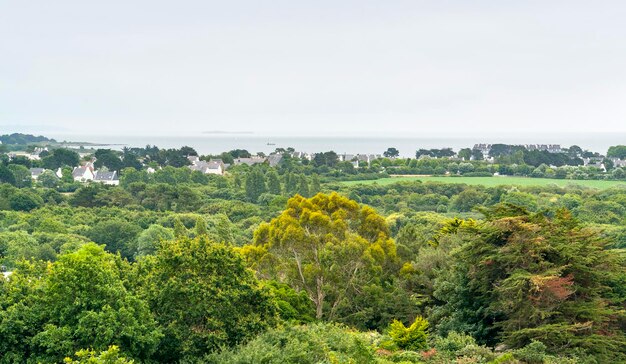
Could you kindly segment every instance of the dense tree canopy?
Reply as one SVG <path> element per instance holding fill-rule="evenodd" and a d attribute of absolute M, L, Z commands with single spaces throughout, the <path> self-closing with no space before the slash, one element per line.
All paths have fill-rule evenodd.
<path fill-rule="evenodd" d="M 583 227 L 566 211 L 559 211 L 553 219 L 540 214 L 530 214 L 521 208 L 510 205 L 503 205 L 487 212 L 488 220 L 483 223 L 467 221 L 448 231 L 462 237 L 467 243 L 453 254 L 454 262 L 436 285 L 435 297 L 446 304 L 434 314 L 441 318 L 440 330 L 457 330 L 469 332 L 481 342 L 493 344 L 501 340 L 513 347 L 521 347 L 535 340 L 540 340 L 556 351 L 564 347 L 578 347 L 589 351 L 604 362 L 626 361 L 626 356 L 620 351 L 626 343 L 626 339 L 620 325 L 624 318 L 622 307 L 624 297 L 616 298 L 610 287 L 623 277 L 623 267 L 616 256 L 605 250 L 604 242 L 598 239 L 593 231 Z"/>
<path fill-rule="evenodd" d="M 105 252 L 101 247 L 92 244 L 84 246 L 76 252 L 61 256 L 58 262 L 50 265 L 23 263 L 8 280 L 0 283 L 0 330 L 3 338 L 0 342 L 0 361 L 8 363 L 28 358 L 33 362 L 59 362 L 83 348 L 105 350 L 111 345 L 118 345 L 130 356 L 137 359 L 147 359 L 155 351 L 161 335 L 146 303 L 127 289 L 124 282 L 128 267 L 117 257 Z"/>
<path fill-rule="evenodd" d="M 177 240 L 163 243 L 155 255 L 146 257 L 139 267 L 137 273 L 143 294 L 147 299 L 163 328 L 164 337 L 159 346 L 157 357 L 161 362 L 171 362 L 186 358 L 198 357 L 217 349 L 223 345 L 234 345 L 250 338 L 276 323 L 276 308 L 268 291 L 261 288 L 253 273 L 245 267 L 243 259 L 232 248 L 220 243 L 211 243 L 205 235 L 194 239 L 182 238 Z"/>
<path fill-rule="evenodd" d="M 297 290 L 305 291 L 316 308 L 316 317 L 332 319 L 340 306 L 353 299 L 362 286 L 380 277 L 383 270 L 390 267 L 396 259 L 395 245 L 389 236 L 389 230 L 384 219 L 368 207 L 362 207 L 353 201 L 334 193 L 330 195 L 319 194 L 309 199 L 297 195 L 289 200 L 286 211 L 268 224 L 263 224 L 255 234 L 255 243 L 259 250 L 252 253 L 261 255 L 252 259 L 259 259 L 258 266 L 266 276 L 285 281 Z"/>

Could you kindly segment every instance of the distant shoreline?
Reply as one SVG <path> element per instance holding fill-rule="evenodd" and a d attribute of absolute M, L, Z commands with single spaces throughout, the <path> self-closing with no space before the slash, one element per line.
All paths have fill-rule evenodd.
<path fill-rule="evenodd" d="M 218 131 L 203 131 L 202 134 L 217 135 L 215 134 L 224 135 L 252 135 L 255 133 L 251 131 L 222 131 L 216 130 Z"/>

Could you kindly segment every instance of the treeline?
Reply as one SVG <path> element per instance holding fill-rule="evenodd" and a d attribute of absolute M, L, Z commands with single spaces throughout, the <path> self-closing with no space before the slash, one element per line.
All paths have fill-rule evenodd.
<path fill-rule="evenodd" d="M 0 135 L 0 142 L 5 145 L 22 145 L 44 143 L 56 143 L 56 141 L 43 136 L 37 136 L 29 134 L 15 133 L 9 134 Z"/>
<path fill-rule="evenodd" d="M 556 161 L 541 162 L 537 160 L 511 160 L 505 161 L 496 159 L 494 163 L 479 160 L 462 161 L 446 158 L 424 158 L 420 159 L 385 159 L 374 161 L 371 168 L 378 168 L 383 167 L 386 174 L 409 175 L 458 175 L 470 177 L 474 176 L 487 177 L 496 174 L 500 175 L 532 177 L 537 178 L 574 179 L 580 180 L 591 179 L 626 179 L 626 172 L 620 167 L 613 168 L 607 162 L 608 172 L 598 167 L 577 165 L 565 165 L 557 163 L 560 167 L 551 166 Z"/>

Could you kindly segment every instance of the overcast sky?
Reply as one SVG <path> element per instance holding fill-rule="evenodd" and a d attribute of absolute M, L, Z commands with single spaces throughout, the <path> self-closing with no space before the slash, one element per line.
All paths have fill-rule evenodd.
<path fill-rule="evenodd" d="M 314 0 L 228 1 L 192 0 L 163 1 L 155 0 L 0 0 L 0 128 L 49 131 L 168 134 L 215 130 L 294 133 L 338 133 L 346 131 L 400 133 L 490 131 L 626 131 L 626 1 L 524 1 Z"/>

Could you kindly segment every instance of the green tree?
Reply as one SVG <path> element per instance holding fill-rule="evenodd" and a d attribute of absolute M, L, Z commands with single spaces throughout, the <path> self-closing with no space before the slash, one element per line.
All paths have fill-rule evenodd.
<path fill-rule="evenodd" d="M 142 278 L 142 289 L 148 298 L 154 313 L 163 327 L 165 336 L 162 341 L 155 359 L 162 362 L 175 362 L 184 358 L 198 358 L 225 345 L 233 346 L 249 339 L 276 323 L 276 308 L 268 292 L 260 287 L 252 272 L 247 270 L 240 255 L 224 244 L 212 243 L 205 236 L 192 239 L 184 238 L 162 244 L 155 256 L 149 256 L 142 263 L 138 273 Z"/>
<path fill-rule="evenodd" d="M 59 179 L 54 172 L 49 170 L 46 170 L 40 174 L 37 180 L 43 187 L 50 188 L 56 188 L 59 182 Z"/>
<path fill-rule="evenodd" d="M 0 164 L 0 183 L 7 183 L 12 185 L 16 185 L 16 180 L 14 175 L 10 169 L 5 166 Z"/>
<path fill-rule="evenodd" d="M 282 191 L 280 182 L 278 174 L 273 170 L 271 170 L 267 175 L 267 181 L 268 179 L 267 186 L 268 192 L 275 195 L 280 195 Z"/>
<path fill-rule="evenodd" d="M 188 231 L 187 229 L 180 219 L 177 216 L 174 221 L 174 236 L 177 238 L 187 237 L 188 235 Z"/>
<path fill-rule="evenodd" d="M 9 281 L 0 282 L 0 290 L 11 295 L 0 298 L 0 330 L 4 338 L 0 342 L 0 362 L 59 362 L 84 348 L 91 348 L 95 350 L 106 350 L 112 345 L 118 345 L 124 355 L 142 361 L 150 358 L 162 336 L 146 302 L 140 299 L 126 288 L 123 279 L 127 274 L 128 267 L 117 257 L 105 252 L 103 248 L 92 243 L 83 246 L 78 251 L 60 256 L 58 261 L 50 265 L 24 263 L 15 270 Z"/>
<path fill-rule="evenodd" d="M 68 149 L 62 148 L 54 149 L 51 154 L 43 158 L 42 161 L 44 168 L 54 170 L 65 166 L 74 167 L 78 165 L 80 161 L 80 156 L 74 151 Z"/>
<path fill-rule="evenodd" d="M 153 224 L 139 234 L 137 238 L 137 250 L 136 257 L 154 254 L 160 246 L 160 245 L 164 241 L 174 240 L 174 234 L 172 229 L 169 229 L 157 224 Z"/>
<path fill-rule="evenodd" d="M 486 201 L 489 196 L 485 193 L 473 188 L 469 188 L 461 192 L 455 196 L 451 201 L 450 205 L 452 210 L 462 212 L 468 212 L 478 206 L 482 205 Z"/>
<path fill-rule="evenodd" d="M 619 145 L 615 146 L 611 146 L 608 150 L 607 153 L 607 157 L 611 158 L 626 159 L 626 145 Z"/>
<path fill-rule="evenodd" d="M 390 147 L 392 148 L 388 148 L 384 153 L 383 151 L 383 156 L 387 158 L 396 158 L 399 156 L 399 152 L 396 148 Z"/>
<path fill-rule="evenodd" d="M 32 179 L 30 171 L 28 168 L 22 165 L 11 164 L 7 166 L 12 172 L 15 179 L 15 186 L 19 188 L 31 187 L 32 183 Z"/>
<path fill-rule="evenodd" d="M 265 176 L 264 175 L 259 168 L 254 168 L 247 176 L 245 182 L 245 189 L 248 200 L 252 202 L 256 202 L 261 194 L 266 192 Z"/>
<path fill-rule="evenodd" d="M 99 221 L 88 231 L 87 236 L 93 241 L 99 244 L 105 244 L 107 251 L 114 253 L 119 252 L 124 257 L 132 260 L 136 252 L 136 241 L 137 237 L 141 231 L 141 228 L 134 224 L 118 218 L 114 218 L 107 220 Z"/>
<path fill-rule="evenodd" d="M 472 155 L 472 150 L 469 148 L 462 148 L 458 153 L 458 157 L 466 161 L 470 160 Z"/>
<path fill-rule="evenodd" d="M 43 199 L 38 195 L 30 191 L 17 191 L 9 197 L 9 205 L 12 210 L 21 211 L 30 211 L 39 207 L 44 204 Z"/>
<path fill-rule="evenodd" d="M 298 179 L 298 186 L 297 193 L 304 197 L 310 197 L 310 194 L 308 182 L 305 175 L 300 175 Z"/>
<path fill-rule="evenodd" d="M 453 330 L 468 332 L 478 339 L 479 343 L 492 344 L 502 340 L 511 347 L 520 348 L 535 339 L 544 342 L 552 352 L 559 352 L 563 347 L 578 348 L 593 355 L 601 362 L 620 362 L 626 360 L 624 333 L 620 328 L 622 298 L 615 299 L 612 289 L 623 276 L 624 266 L 618 255 L 605 248 L 605 242 L 598 239 L 594 230 L 583 227 L 565 210 L 558 211 L 552 220 L 541 214 L 531 214 L 522 208 L 509 205 L 501 205 L 486 211 L 487 221 L 479 224 L 471 221 L 446 227 L 448 232 L 461 238 L 464 242 L 452 255 L 453 262 L 447 271 L 442 271 L 436 286 L 435 297 L 445 305 L 432 316 L 438 320 L 439 331 Z"/>
<path fill-rule="evenodd" d="M 208 236 L 208 231 L 207 224 L 206 220 L 202 217 L 198 217 L 196 220 L 195 229 L 194 227 L 196 237 L 203 236 Z"/>
<path fill-rule="evenodd" d="M 329 195 L 319 194 L 309 199 L 297 195 L 288 201 L 287 209 L 278 217 L 267 223 L 261 225 L 254 235 L 255 247 L 247 248 L 246 253 L 263 276 L 287 283 L 297 291 L 305 291 L 316 308 L 316 318 L 333 319 L 340 306 L 345 305 L 361 293 L 363 286 L 379 279 L 381 272 L 395 261 L 395 245 L 389 236 L 389 230 L 383 218 L 372 209 L 366 206 L 361 207 L 357 203 L 334 193 Z"/>
<path fill-rule="evenodd" d="M 105 167 L 111 171 L 120 171 L 124 166 L 124 164 L 120 157 L 117 153 L 110 149 L 98 149 L 95 153 L 96 160 L 93 166 L 98 169 Z"/>
<path fill-rule="evenodd" d="M 317 174 L 315 174 L 311 177 L 310 194 L 312 196 L 313 196 L 321 192 L 321 185 L 319 177 Z"/>

